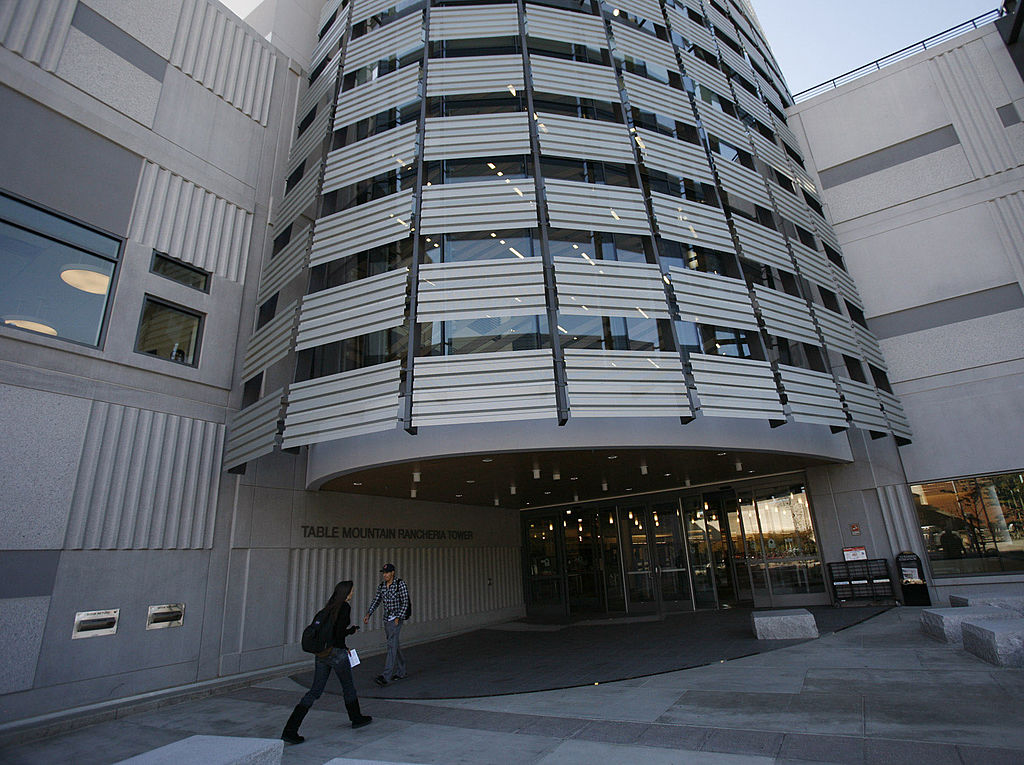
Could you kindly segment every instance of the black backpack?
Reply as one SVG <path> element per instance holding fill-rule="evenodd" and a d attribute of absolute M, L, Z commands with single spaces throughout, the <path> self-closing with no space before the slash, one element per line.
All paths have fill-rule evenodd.
<path fill-rule="evenodd" d="M 330 649 L 334 624 L 326 607 L 317 613 L 309 625 L 303 631 L 301 638 L 301 646 L 304 651 L 315 654 L 322 654 Z"/>

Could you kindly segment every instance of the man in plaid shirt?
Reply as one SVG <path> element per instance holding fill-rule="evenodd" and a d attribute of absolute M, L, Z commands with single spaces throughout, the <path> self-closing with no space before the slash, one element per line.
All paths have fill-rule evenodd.
<path fill-rule="evenodd" d="M 378 586 L 375 596 L 363 620 L 365 625 L 379 604 L 383 603 L 384 625 L 387 649 L 387 654 L 383 673 L 375 678 L 376 684 L 382 687 L 394 679 L 403 679 L 406 675 L 406 665 L 399 643 L 401 626 L 405 619 L 409 602 L 408 590 L 404 581 L 395 577 L 395 566 L 387 562 L 382 568 L 383 580 Z"/>

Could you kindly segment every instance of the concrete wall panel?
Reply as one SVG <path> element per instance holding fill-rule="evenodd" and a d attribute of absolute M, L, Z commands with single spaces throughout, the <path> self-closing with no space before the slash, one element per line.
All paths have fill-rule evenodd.
<path fill-rule="evenodd" d="M 182 5 L 182 0 L 88 0 L 87 4 L 130 35 L 150 48 L 166 60 L 170 58 L 172 43 Z"/>
<path fill-rule="evenodd" d="M 50 597 L 30 597 L 0 600 L 0 695 L 31 689 L 50 601 Z"/>

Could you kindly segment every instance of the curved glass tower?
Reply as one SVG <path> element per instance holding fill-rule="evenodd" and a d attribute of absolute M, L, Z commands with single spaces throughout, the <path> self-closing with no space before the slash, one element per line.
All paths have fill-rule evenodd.
<path fill-rule="evenodd" d="M 534 507 L 793 471 L 850 459 L 847 428 L 909 439 L 905 418 L 890 389 L 878 343 L 866 328 L 862 305 L 783 111 L 792 102 L 749 5 L 728 0 L 568 0 L 501 2 L 332 0 L 324 7 L 307 90 L 300 98 L 283 202 L 273 214 L 275 245 L 261 276 L 257 327 L 245 358 L 246 405 L 232 425 L 227 467 L 238 466 L 276 449 L 308 449 L 306 487 L 466 504 Z"/>

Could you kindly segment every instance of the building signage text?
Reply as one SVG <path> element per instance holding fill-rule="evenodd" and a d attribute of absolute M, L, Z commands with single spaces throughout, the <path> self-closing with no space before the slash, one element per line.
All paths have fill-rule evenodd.
<path fill-rule="evenodd" d="M 376 527 L 301 525 L 302 535 L 306 538 L 347 539 L 395 539 L 418 540 L 456 540 L 467 541 L 473 539 L 473 531 L 461 529 L 419 529 Z"/>

